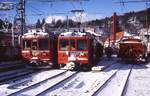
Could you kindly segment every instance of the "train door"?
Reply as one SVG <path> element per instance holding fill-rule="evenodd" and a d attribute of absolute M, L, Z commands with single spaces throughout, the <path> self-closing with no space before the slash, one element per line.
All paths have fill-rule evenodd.
<path fill-rule="evenodd" d="M 32 56 L 31 51 L 31 39 L 29 39 L 23 38 L 21 44 L 21 48 L 22 52 L 21 50 L 22 58 L 25 59 L 29 60 L 31 57 Z"/>
<path fill-rule="evenodd" d="M 89 62 L 89 56 L 88 49 L 89 51 L 88 44 L 88 40 L 84 38 L 85 39 L 77 39 L 77 50 L 79 53 L 78 58 L 77 56 L 78 60 L 77 58 L 78 62 L 85 64 L 88 64 Z"/>
<path fill-rule="evenodd" d="M 32 41 L 31 46 L 32 54 L 33 58 L 31 59 L 38 59 L 38 52 L 39 54 L 38 49 L 38 40 L 36 39 L 32 39 L 31 43 Z"/>
<path fill-rule="evenodd" d="M 69 49 L 69 39 L 64 38 L 60 38 L 62 39 L 59 39 L 58 46 L 58 64 L 64 64 L 68 63 Z"/>

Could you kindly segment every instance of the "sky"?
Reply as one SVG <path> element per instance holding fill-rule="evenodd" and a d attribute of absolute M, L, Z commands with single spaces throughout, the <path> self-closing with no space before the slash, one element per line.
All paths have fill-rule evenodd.
<path fill-rule="evenodd" d="M 26 0 L 26 23 L 28 24 L 32 24 L 36 23 L 37 19 L 43 20 L 42 19 L 44 17 L 49 24 L 55 17 L 55 20 L 62 19 L 62 20 L 66 19 L 66 15 L 67 16 L 71 19 L 78 21 L 81 19 L 82 22 L 92 20 L 99 19 L 112 16 L 113 12 L 115 12 L 119 15 L 121 15 L 124 13 L 132 11 L 138 11 L 143 10 L 146 8 L 146 4 L 144 3 L 128 3 L 123 6 L 121 6 L 121 4 L 114 2 L 121 1 L 132 1 L 130 0 L 88 0 L 86 1 L 82 0 L 82 2 L 79 0 L 81 2 L 74 2 L 70 0 L 66 1 L 56 0 L 48 0 L 51 1 L 58 1 L 56 2 L 51 3 L 49 2 L 39 2 L 42 1 L 49 1 L 47 0 Z M 11 17 L 14 17 L 16 13 L 15 8 L 14 10 L 5 12 L 4 11 L 0 13 L 0 14 L 4 13 L 8 13 L 12 15 Z M 84 10 L 84 13 L 77 14 L 70 12 L 72 10 Z M 0 0 L 0 2 L 4 1 L 13 2 L 17 2 L 20 0 Z M 0 18 L 4 18 L 4 16 L 0 16 Z M 135 0 L 138 1 L 140 0 Z M 11 16 L 6 16 L 9 17 Z M 82 15 L 82 19 L 81 17 Z"/>

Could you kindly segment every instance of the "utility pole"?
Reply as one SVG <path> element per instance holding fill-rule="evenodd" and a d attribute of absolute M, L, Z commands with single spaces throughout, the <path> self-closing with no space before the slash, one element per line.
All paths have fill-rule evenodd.
<path fill-rule="evenodd" d="M 115 11 L 112 18 L 113 20 L 112 27 L 113 39 L 113 45 L 115 45 L 116 37 L 116 14 Z"/>
<path fill-rule="evenodd" d="M 21 34 L 22 36 L 25 32 L 25 0 L 20 0 L 21 10 L 20 9 L 21 13 Z"/>
<path fill-rule="evenodd" d="M 67 25 L 66 23 L 67 27 L 66 25 L 68 33 L 69 31 L 69 17 L 67 15 L 66 19 L 68 19 L 66 21 Z"/>
<path fill-rule="evenodd" d="M 20 0 L 19 5 L 18 3 L 17 9 L 19 14 L 21 25 L 21 29 L 20 32 L 21 30 L 20 35 L 23 35 L 25 32 L 25 0 Z"/>

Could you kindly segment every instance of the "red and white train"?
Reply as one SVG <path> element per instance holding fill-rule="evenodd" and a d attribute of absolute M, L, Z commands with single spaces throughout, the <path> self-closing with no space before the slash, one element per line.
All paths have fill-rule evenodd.
<path fill-rule="evenodd" d="M 22 57 L 26 62 L 30 63 L 30 65 L 34 67 L 36 66 L 41 67 L 45 67 L 43 68 L 47 67 L 49 68 L 50 67 L 54 67 L 56 65 L 55 61 L 56 63 L 57 55 L 57 41 L 56 37 L 53 33 L 49 34 L 45 32 L 39 31 L 32 30 L 32 32 L 27 33 L 22 36 L 21 39 L 21 49 Z"/>
<path fill-rule="evenodd" d="M 129 37 L 123 37 L 119 44 L 119 57 L 123 60 L 132 61 L 136 61 L 140 59 L 144 58 L 146 51 L 146 47 L 144 43 L 138 38 L 136 38 L 132 36 L 127 36 Z"/>
<path fill-rule="evenodd" d="M 58 37 L 58 63 L 60 67 L 66 66 L 66 67 L 70 69 L 83 68 L 89 68 L 95 65 L 96 62 L 93 61 L 97 61 L 103 54 L 103 48 L 102 44 L 95 39 L 91 34 L 84 32 L 64 32 L 66 33 L 61 33 Z"/>
<path fill-rule="evenodd" d="M 40 66 L 46 67 L 44 66 L 61 67 L 67 66 L 67 68 L 72 69 L 81 68 L 81 66 L 85 67 L 86 68 L 92 67 L 95 63 L 96 65 L 96 61 L 99 61 L 100 58 L 103 54 L 103 48 L 102 43 L 98 42 L 91 34 L 84 32 L 67 32 L 61 33 L 58 35 L 56 35 L 51 32 L 50 34 L 39 31 L 41 32 L 32 32 L 24 34 L 21 39 L 21 43 L 22 55 L 23 59 L 29 63 L 31 64 L 29 65 L 35 66 L 42 67 Z"/>

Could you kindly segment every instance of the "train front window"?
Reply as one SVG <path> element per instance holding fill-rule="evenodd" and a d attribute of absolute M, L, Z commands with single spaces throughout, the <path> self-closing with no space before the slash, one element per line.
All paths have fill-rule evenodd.
<path fill-rule="evenodd" d="M 70 40 L 70 46 L 71 50 L 76 50 L 75 45 L 75 40 Z"/>
<path fill-rule="evenodd" d="M 42 50 L 48 50 L 48 39 L 39 39 L 39 49 Z"/>
<path fill-rule="evenodd" d="M 31 40 L 28 40 L 24 39 L 23 42 L 23 49 L 25 50 L 29 50 L 31 47 Z"/>
<path fill-rule="evenodd" d="M 86 50 L 87 48 L 87 41 L 85 40 L 77 40 L 77 50 Z"/>
<path fill-rule="evenodd" d="M 32 43 L 32 50 L 37 50 L 38 44 L 37 45 L 37 40 L 33 40 Z"/>
<path fill-rule="evenodd" d="M 69 41 L 67 40 L 62 39 L 61 41 L 60 39 L 60 50 L 65 51 L 65 50 L 69 50 Z"/>

